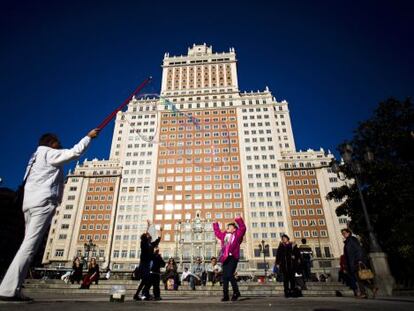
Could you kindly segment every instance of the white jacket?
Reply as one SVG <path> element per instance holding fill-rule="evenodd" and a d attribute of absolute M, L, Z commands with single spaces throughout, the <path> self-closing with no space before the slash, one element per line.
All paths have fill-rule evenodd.
<path fill-rule="evenodd" d="M 30 170 L 30 173 L 26 180 L 23 204 L 23 212 L 34 207 L 41 207 L 50 204 L 58 205 L 62 200 L 64 181 L 63 168 L 64 164 L 77 159 L 85 152 L 91 141 L 91 137 L 85 136 L 80 142 L 70 149 L 55 149 L 45 146 L 39 146 L 33 155 L 28 164 L 25 175 L 25 179 Z M 34 160 L 35 161 L 31 169 L 30 167 Z"/>

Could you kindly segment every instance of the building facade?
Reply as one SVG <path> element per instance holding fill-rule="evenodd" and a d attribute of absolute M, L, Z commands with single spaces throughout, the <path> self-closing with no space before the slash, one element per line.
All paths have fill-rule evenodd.
<path fill-rule="evenodd" d="M 75 170 L 69 173 L 66 179 L 62 203 L 57 209 L 50 228 L 42 263 L 52 266 L 71 266 L 74 257 L 78 256 L 87 259 L 95 256 L 99 262 L 105 266 L 109 265 L 115 220 L 121 173 L 119 162 L 115 160 L 95 160 L 89 161 L 85 160 L 82 164 L 77 164 Z M 85 251 L 85 244 L 91 241 L 96 245 L 90 252 Z"/>
<path fill-rule="evenodd" d="M 274 251 L 279 243 L 281 234 L 286 233 L 297 239 L 309 234 L 309 240 L 316 231 L 321 244 L 315 253 L 323 253 L 338 258 L 340 251 L 339 221 L 334 213 L 335 202 L 326 201 L 325 194 L 335 185 L 328 180 L 335 177 L 325 168 L 319 168 L 321 161 L 327 162 L 333 156 L 322 152 L 297 152 L 287 102 L 277 101 L 267 87 L 262 91 L 240 92 L 238 84 L 236 53 L 234 49 L 221 53 L 213 52 L 212 47 L 203 44 L 190 46 L 187 55 L 176 56 L 164 55 L 160 96 L 139 96 L 130 102 L 126 111 L 117 113 L 110 154 L 110 161 L 116 162 L 122 172 L 119 182 L 118 197 L 112 208 L 113 238 L 106 242 L 111 251 L 108 259 L 114 270 L 132 270 L 139 261 L 139 236 L 145 231 L 147 219 L 153 221 L 157 228 L 164 227 L 163 239 L 160 245 L 162 254 L 166 257 L 175 257 L 185 264 L 191 262 L 196 255 L 207 259 L 219 253 L 211 227 L 212 221 L 218 221 L 223 228 L 237 216 L 243 216 L 248 229 L 242 248 L 240 270 L 255 270 L 264 266 L 259 244 L 264 240 Z M 301 192 L 296 191 L 294 177 L 301 178 L 300 162 L 313 164 L 316 183 L 310 191 L 309 198 L 315 206 L 315 218 L 293 216 L 297 208 L 289 202 L 298 201 Z M 45 261 L 52 260 L 58 244 L 54 237 L 50 236 L 53 240 L 45 254 Z M 78 218 L 80 228 L 89 225 L 88 219 Z M 292 172 L 293 164 L 298 166 L 299 176 Z M 70 190 L 71 184 L 69 175 L 65 195 Z M 60 234 L 61 228 L 54 227 L 53 235 Z M 85 239 L 95 234 L 84 232 Z"/>
<path fill-rule="evenodd" d="M 316 151 L 310 149 L 306 151 L 290 152 L 283 152 L 279 161 L 283 187 L 286 199 L 285 205 L 287 210 L 288 218 L 289 231 L 296 242 L 301 245 L 301 239 L 306 239 L 307 243 L 313 250 L 313 272 L 325 273 L 338 264 L 337 260 L 342 253 L 343 249 L 343 242 L 340 233 L 341 229 L 347 227 L 348 218 L 344 217 L 337 217 L 335 211 L 341 201 L 335 201 L 327 200 L 326 196 L 329 192 L 338 187 L 342 186 L 344 182 L 338 179 L 335 173 L 333 173 L 329 165 L 334 158 L 330 152 L 326 153 L 323 149 Z"/>

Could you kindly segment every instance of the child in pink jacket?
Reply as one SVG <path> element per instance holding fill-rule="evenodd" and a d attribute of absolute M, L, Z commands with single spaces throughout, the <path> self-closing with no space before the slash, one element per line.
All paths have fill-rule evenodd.
<path fill-rule="evenodd" d="M 240 256 L 240 246 L 246 231 L 246 227 L 242 218 L 238 216 L 233 223 L 229 223 L 225 232 L 221 231 L 217 222 L 213 222 L 213 228 L 216 236 L 221 242 L 221 250 L 219 260 L 223 266 L 223 296 L 222 301 L 229 301 L 229 294 L 228 292 L 229 282 L 231 283 L 233 291 L 232 301 L 236 301 L 240 296 L 240 294 L 236 280 L 234 275 L 235 273 Z"/>

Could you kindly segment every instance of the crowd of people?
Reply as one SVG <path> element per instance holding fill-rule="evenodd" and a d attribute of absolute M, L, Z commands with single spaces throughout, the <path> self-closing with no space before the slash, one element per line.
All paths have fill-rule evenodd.
<path fill-rule="evenodd" d="M 240 245 L 245 231 L 245 227 L 242 218 L 237 218 L 235 223 L 231 223 L 227 226 L 227 230 L 223 232 L 219 229 L 218 224 L 214 225 L 215 234 L 222 244 L 219 258 L 212 257 L 207 264 L 198 256 L 190 268 L 184 267 L 180 277 L 177 264 L 174 258 L 170 258 L 166 263 L 160 253 L 159 244 L 161 240 L 162 228 L 159 237 L 152 242 L 152 237 L 148 230 L 141 236 L 141 249 L 140 264 L 134 272 L 134 279 L 141 281 L 134 296 L 134 300 L 161 300 L 160 291 L 160 285 L 162 281 L 165 290 L 178 290 L 180 285 L 187 283 L 193 291 L 198 286 L 217 285 L 223 286 L 223 301 L 229 301 L 229 282 L 233 289 L 232 301 L 237 300 L 240 296 L 236 278 L 236 272 Z M 302 239 L 300 245 L 290 241 L 289 235 L 284 234 L 277 249 L 273 275 L 278 276 L 277 280 L 283 282 L 285 298 L 302 296 L 302 290 L 307 289 L 306 283 L 313 280 L 311 270 L 313 258 L 312 248 L 308 245 L 306 239 Z M 342 282 L 351 288 L 357 298 L 367 298 L 367 287 L 371 291 L 374 298 L 378 290 L 371 279 L 362 280 L 358 274 L 361 267 L 367 267 L 367 262 L 362 247 L 356 237 L 354 237 L 349 229 L 342 229 L 342 234 L 344 238 L 344 253 L 340 258 L 340 268 L 338 276 L 338 281 Z M 93 257 L 89 263 L 87 273 L 83 276 L 83 264 L 78 256 L 73 262 L 72 271 L 61 277 L 68 282 L 81 284 L 82 289 L 88 288 L 93 282 L 98 283 L 100 277 L 98 265 Z M 327 277 L 322 274 L 317 281 L 325 282 Z M 152 287 L 153 295 L 149 294 Z"/>
<path fill-rule="evenodd" d="M 100 129 L 93 129 L 71 149 L 62 149 L 60 141 L 56 135 L 48 133 L 41 137 L 37 149 L 29 161 L 19 195 L 26 224 L 24 239 L 18 251 L 0 285 L 0 301 L 31 301 L 22 292 L 22 285 L 27 274 L 29 266 L 47 230 L 56 209 L 62 198 L 64 181 L 63 168 L 64 164 L 77 159 L 84 154 L 92 139 L 97 138 Z M 189 282 L 191 289 L 196 290 L 196 285 L 206 285 L 207 280 L 213 285 L 218 283 L 223 286 L 223 301 L 236 301 L 241 295 L 236 279 L 237 267 L 240 256 L 240 246 L 247 230 L 242 217 L 237 217 L 234 222 L 228 224 L 224 232 L 220 228 L 218 222 L 213 223 L 214 234 L 220 242 L 220 253 L 218 258 L 212 257 L 207 269 L 199 256 L 189 271 L 186 266 L 180 278 L 176 263 L 172 257 L 165 263 L 158 247 L 162 236 L 162 227 L 159 236 L 155 241 L 149 231 L 150 221 L 146 232 L 142 234 L 140 246 L 141 250 L 139 265 L 134 273 L 135 277 L 140 283 L 133 298 L 137 300 L 161 300 L 160 291 L 160 283 L 162 279 L 165 289 L 177 290 L 182 282 Z M 283 281 L 285 297 L 299 297 L 311 276 L 312 250 L 303 238 L 301 246 L 291 242 L 288 236 L 284 234 L 278 247 L 273 272 L 281 276 Z M 364 270 L 369 272 L 368 261 L 359 242 L 349 229 L 342 229 L 344 240 L 344 251 L 340 261 L 339 280 L 346 284 L 353 290 L 356 297 L 367 298 L 367 288 L 371 290 L 374 298 L 378 290 L 370 273 L 360 274 Z M 84 275 L 82 261 L 78 257 L 73 260 L 73 269 L 62 278 L 68 282 L 80 284 L 80 289 L 88 289 L 92 283 L 98 284 L 100 277 L 99 266 L 95 258 L 91 259 Z M 229 284 L 231 284 L 233 292 L 230 299 Z M 110 269 L 105 276 L 109 279 Z M 153 287 L 153 297 L 149 294 Z"/>

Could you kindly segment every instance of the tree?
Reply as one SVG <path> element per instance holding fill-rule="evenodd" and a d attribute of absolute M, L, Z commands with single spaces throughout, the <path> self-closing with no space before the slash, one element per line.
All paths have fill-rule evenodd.
<path fill-rule="evenodd" d="M 409 280 L 414 278 L 414 163 L 413 159 L 414 131 L 414 108 L 411 98 L 401 101 L 391 98 L 383 102 L 381 102 L 370 119 L 360 123 L 354 133 L 353 139 L 347 143 L 352 144 L 354 160 L 359 163 L 358 174 L 362 187 L 372 224 L 380 245 L 388 255 L 391 270 L 397 281 Z M 352 231 L 361 236 L 364 245 L 368 248 L 368 234 L 356 186 L 355 184 L 351 183 L 345 186 L 335 189 L 328 194 L 328 199 L 346 199 L 336 210 L 337 215 L 347 215 L 351 218 L 350 227 Z M 355 171 L 345 166 L 343 172 L 348 179 L 352 179 Z M 374 161 L 367 161 L 364 157 L 368 148 L 374 155 Z M 337 148 L 341 149 L 343 143 Z"/>

